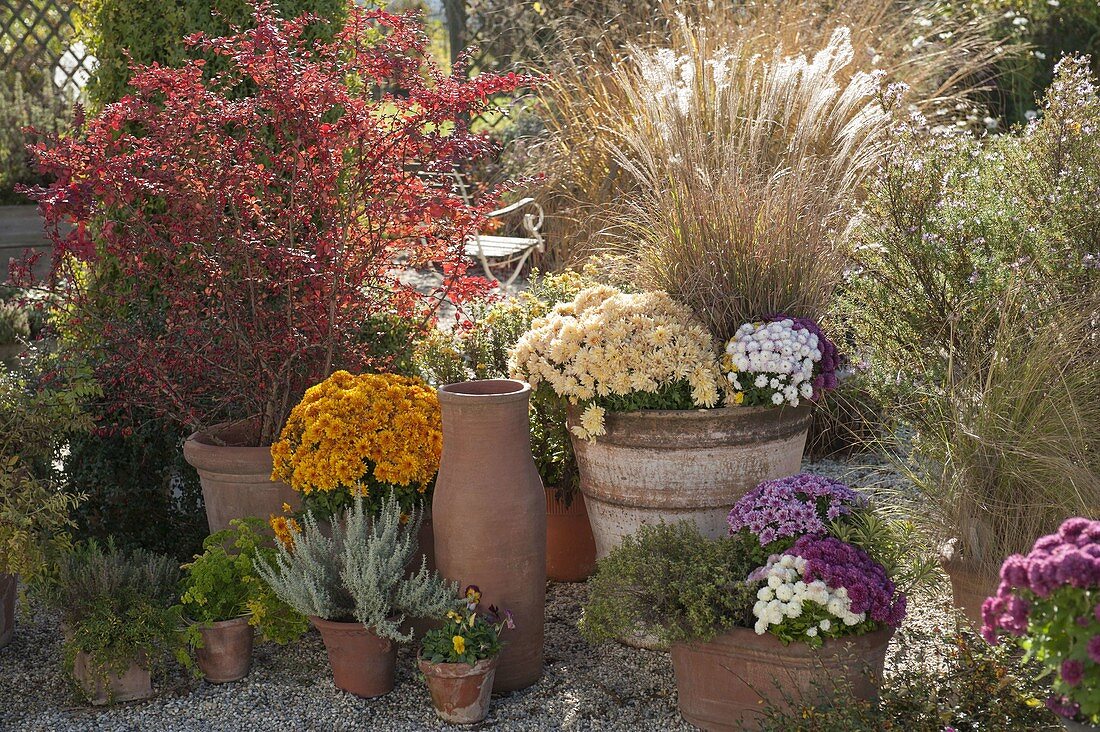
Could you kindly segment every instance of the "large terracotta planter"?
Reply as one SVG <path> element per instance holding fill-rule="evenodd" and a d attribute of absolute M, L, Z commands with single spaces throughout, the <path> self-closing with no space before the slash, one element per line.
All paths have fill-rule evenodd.
<path fill-rule="evenodd" d="M 474 666 L 464 663 L 432 663 L 418 657 L 418 666 L 425 678 L 435 710 L 442 720 L 452 724 L 471 724 L 483 721 L 488 714 L 495 675 L 499 656 L 479 661 Z"/>
<path fill-rule="evenodd" d="M 145 662 L 136 659 L 122 675 L 112 675 L 108 674 L 105 678 L 92 671 L 89 656 L 81 650 L 74 658 L 73 675 L 75 680 L 87 699 L 91 704 L 99 706 L 108 704 L 147 699 L 153 695 L 150 670 Z"/>
<path fill-rule="evenodd" d="M 281 515 L 283 502 L 296 508 L 301 504 L 298 494 L 282 481 L 271 481 L 272 461 L 269 447 L 246 447 L 249 425 L 221 426 L 205 433 L 194 433 L 184 443 L 184 457 L 199 473 L 210 533 L 227 528 L 232 519 L 253 516 L 266 520 L 272 515 Z"/>
<path fill-rule="evenodd" d="M 10 574 L 0 573 L 0 649 L 9 644 L 14 634 L 17 587 L 17 578 Z"/>
<path fill-rule="evenodd" d="M 394 687 L 396 667 L 396 644 L 388 639 L 381 638 L 358 622 L 333 622 L 311 615 L 310 620 L 320 632 L 328 653 L 335 685 L 339 688 L 361 697 L 371 698 L 381 696 L 391 691 Z"/>
<path fill-rule="evenodd" d="M 641 525 L 684 520 L 694 521 L 704 535 L 714 538 L 727 534 L 726 516 L 738 499 L 762 481 L 790 475 L 799 472 L 810 416 L 808 404 L 795 408 L 755 408 L 739 407 L 703 410 L 647 410 L 625 413 L 608 413 L 605 417 L 606 434 L 591 442 L 573 436 L 572 440 L 580 472 L 580 488 L 584 494 L 599 558 L 603 558 L 627 536 L 635 533 Z M 579 418 L 576 409 L 569 410 L 570 426 Z"/>
<path fill-rule="evenodd" d="M 595 570 L 595 544 L 583 494 L 574 495 L 568 506 L 558 498 L 554 489 L 546 488 L 547 529 L 546 534 L 546 570 L 548 579 L 558 582 L 580 582 L 586 580 Z"/>
<path fill-rule="evenodd" d="M 704 730 L 729 732 L 759 729 L 765 704 L 785 710 L 803 698 L 815 699 L 822 686 L 847 681 L 857 698 L 871 700 L 878 697 L 887 646 L 893 630 L 886 628 L 864 635 L 841 639 L 830 639 L 817 651 L 800 642 L 785 646 L 772 634 L 757 635 L 752 629 L 736 628 L 705 643 L 674 643 L 671 652 L 681 714 L 686 721 Z"/>
<path fill-rule="evenodd" d="M 995 575 L 981 572 L 974 566 L 959 560 L 943 562 L 943 567 L 950 580 L 954 604 L 976 628 L 980 628 L 983 622 L 981 609 L 985 599 L 996 594 L 999 581 Z"/>
<path fill-rule="evenodd" d="M 204 645 L 195 651 L 197 663 L 206 680 L 211 683 L 224 683 L 236 681 L 243 678 L 249 673 L 252 661 L 253 639 L 253 629 L 248 623 L 248 618 L 244 617 L 214 623 L 199 628 Z"/>
<path fill-rule="evenodd" d="M 542 675 L 546 568 L 546 506 L 544 490 L 530 452 L 528 406 L 530 385 L 514 380 L 486 380 L 447 385 L 439 389 L 443 431 L 443 448 L 433 502 L 436 565 L 442 575 L 463 587 L 472 583 L 482 589 L 482 603 L 510 610 L 515 616 L 516 628 L 505 632 L 493 690 L 510 691 L 533 685 Z"/>

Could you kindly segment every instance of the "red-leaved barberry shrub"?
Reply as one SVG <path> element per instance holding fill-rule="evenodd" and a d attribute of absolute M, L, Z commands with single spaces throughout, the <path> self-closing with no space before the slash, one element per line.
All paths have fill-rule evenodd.
<path fill-rule="evenodd" d="M 41 169 L 55 178 L 52 185 L 27 191 L 39 204 L 55 246 L 50 286 L 61 296 L 74 331 L 97 338 L 102 351 L 100 376 L 132 406 L 148 406 L 197 430 L 241 419 L 255 420 L 254 444 L 270 444 L 305 389 L 340 368 L 356 371 L 372 368 L 364 325 L 379 314 L 429 319 L 442 299 L 458 302 L 483 293 L 489 283 L 468 274 L 462 245 L 494 200 L 467 205 L 438 174 L 486 152 L 486 141 L 469 130 L 470 117 L 492 106 L 494 97 L 535 81 L 517 74 L 481 74 L 467 80 L 463 63 L 446 75 L 433 61 L 418 16 L 364 10 L 350 2 L 346 26 L 327 45 L 303 40 L 312 17 L 282 20 L 267 3 L 255 6 L 255 27 L 218 38 L 191 36 L 189 44 L 228 59 L 230 71 L 206 80 L 201 59 L 176 68 L 136 67 L 132 93 L 67 135 L 38 145 L 34 151 Z M 402 267 L 440 263 L 445 277 L 439 290 L 426 297 L 398 280 Z"/>

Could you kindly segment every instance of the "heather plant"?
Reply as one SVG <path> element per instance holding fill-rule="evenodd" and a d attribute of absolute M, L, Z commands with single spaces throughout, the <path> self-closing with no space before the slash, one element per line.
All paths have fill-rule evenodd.
<path fill-rule="evenodd" d="M 376 364 L 362 341 L 363 324 L 380 313 L 431 320 L 442 299 L 461 301 L 484 289 L 485 282 L 465 277 L 464 238 L 480 224 L 490 199 L 468 206 L 453 189 L 428 184 L 416 168 L 448 172 L 457 161 L 484 153 L 486 142 L 469 130 L 468 119 L 492 106 L 494 96 L 529 81 L 513 74 L 483 74 L 467 80 L 462 62 L 446 76 L 429 56 L 427 39 L 414 18 L 349 6 L 347 22 L 327 45 L 308 41 L 313 19 L 282 20 L 267 3 L 254 8 L 254 26 L 219 37 L 197 34 L 187 40 L 196 51 L 221 59 L 227 71 L 207 79 L 203 59 L 191 59 L 178 68 L 135 67 L 129 94 L 78 126 L 74 133 L 36 147 L 38 164 L 59 181 L 34 191 L 56 247 L 51 281 L 70 317 L 67 325 L 82 342 L 96 338 L 103 359 L 96 371 L 132 407 L 145 406 L 194 430 L 249 419 L 251 445 L 270 445 L 305 389 L 341 368 L 361 372 Z M 426 297 L 402 281 L 391 264 L 400 251 L 407 266 L 440 262 L 444 283 Z M 70 235 L 59 232 L 64 221 L 75 225 Z"/>
<path fill-rule="evenodd" d="M 1052 696 L 1046 703 L 1049 708 L 1061 716 L 1088 724 L 1100 722 L 1100 521 L 1072 517 L 1063 522 L 1057 533 L 1041 537 L 1027 555 L 1017 554 L 1008 557 L 1003 564 L 996 596 L 987 599 L 982 606 L 983 625 L 982 634 L 990 643 L 997 644 L 1001 637 L 1007 637 L 1025 650 L 1025 658 L 1038 660 L 1053 675 Z"/>
<path fill-rule="evenodd" d="M 59 612 L 68 632 L 63 644 L 66 668 L 71 672 L 77 652 L 85 652 L 89 671 L 96 680 L 123 674 L 134 662 L 156 669 L 170 656 L 190 667 L 178 598 L 179 567 L 171 558 L 139 550 L 129 552 L 117 549 L 112 543 L 102 546 L 91 540 L 60 559 L 56 578 L 44 593 L 48 603 Z"/>
<path fill-rule="evenodd" d="M 313 514 L 307 512 L 300 525 L 296 521 L 284 532 L 272 561 L 260 559 L 254 564 L 257 573 L 279 598 L 302 614 L 339 622 L 360 622 L 381 637 L 403 642 L 411 639 L 412 635 L 401 631 L 407 617 L 424 618 L 442 615 L 453 604 L 458 588 L 427 569 L 427 558 L 410 574 L 410 566 L 417 549 L 417 535 L 422 517 L 421 511 L 403 512 L 395 497 L 389 496 L 384 500 L 379 514 L 372 514 L 363 500 L 358 498 L 331 526 L 331 531 L 322 530 Z"/>

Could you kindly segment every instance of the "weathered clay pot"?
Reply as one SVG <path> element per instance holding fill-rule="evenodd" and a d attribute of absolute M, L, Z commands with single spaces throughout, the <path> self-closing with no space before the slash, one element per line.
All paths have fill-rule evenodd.
<path fill-rule="evenodd" d="M 573 436 L 572 440 L 580 472 L 580 488 L 584 494 L 599 558 L 603 558 L 627 536 L 635 533 L 642 524 L 692 520 L 704 535 L 714 538 L 727 534 L 726 516 L 736 501 L 760 482 L 799 472 L 810 416 L 809 405 L 797 407 L 759 408 L 739 407 L 703 410 L 647 410 L 625 413 L 608 413 L 605 417 L 606 434 L 590 442 Z M 572 408 L 568 416 L 571 427 L 579 414 Z"/>
<path fill-rule="evenodd" d="M 0 649 L 9 644 L 13 637 L 15 624 L 15 613 L 17 590 L 17 578 L 10 574 L 0 573 Z"/>
<path fill-rule="evenodd" d="M 147 699 L 153 695 L 150 670 L 145 662 L 137 660 L 121 675 L 109 675 L 105 678 L 93 672 L 90 666 L 89 657 L 85 652 L 79 651 L 74 658 L 73 676 L 86 698 L 91 704 L 99 706 L 107 704 Z"/>
<path fill-rule="evenodd" d="M 227 528 L 232 519 L 253 516 L 266 520 L 272 515 L 281 515 L 283 502 L 296 508 L 300 505 L 299 495 L 283 482 L 271 480 L 272 460 L 269 447 L 246 446 L 249 424 L 239 424 L 219 427 L 206 433 L 194 433 L 184 442 L 184 457 L 196 469 L 200 477 L 210 533 Z"/>
<path fill-rule="evenodd" d="M 963 561 L 953 560 L 942 563 L 943 567 L 950 580 L 954 605 L 959 609 L 975 628 L 980 628 L 982 624 L 982 605 L 986 598 L 995 595 L 998 585 L 998 578 L 994 575 L 982 572 L 975 567 Z"/>
<path fill-rule="evenodd" d="M 547 519 L 546 571 L 548 579 L 559 582 L 580 582 L 586 580 L 595 570 L 595 545 L 583 495 L 576 494 L 568 506 L 557 497 L 555 489 L 545 488 Z"/>
<path fill-rule="evenodd" d="M 512 611 L 517 628 L 506 631 L 493 691 L 511 691 L 532 685 L 542 676 L 546 566 L 546 503 L 543 487 L 530 452 L 528 410 L 529 384 L 511 380 L 485 380 L 448 385 L 439 389 L 443 431 L 443 448 L 433 502 L 436 564 L 441 574 L 464 587 L 472 583 L 482 589 L 482 603 Z"/>
<path fill-rule="evenodd" d="M 452 724 L 471 724 L 483 721 L 488 714 L 495 675 L 499 656 L 482 660 L 472 666 L 465 663 L 432 663 L 418 657 L 418 666 L 425 677 L 435 710 L 442 720 Z"/>
<path fill-rule="evenodd" d="M 247 617 L 213 623 L 199 628 L 204 645 L 195 651 L 197 663 L 206 680 L 211 683 L 225 683 L 239 680 L 249 673 L 252 661 L 253 639 L 253 629 L 248 623 Z"/>
<path fill-rule="evenodd" d="M 876 699 L 881 682 L 887 645 L 894 630 L 886 628 L 861 636 L 826 640 L 822 648 L 815 650 L 802 643 L 783 644 L 772 634 L 757 635 L 752 629 L 736 628 L 705 643 L 673 643 L 671 652 L 681 714 L 688 723 L 705 730 L 729 732 L 760 729 L 764 704 L 783 710 L 803 698 L 813 698 L 820 693 L 821 685 L 848 681 L 856 698 L 871 700 Z"/>
<path fill-rule="evenodd" d="M 310 620 L 320 632 L 328 653 L 335 684 L 338 688 L 361 697 L 379 697 L 389 692 L 394 688 L 396 665 L 396 644 L 375 634 L 358 622 L 334 622 L 310 615 Z"/>

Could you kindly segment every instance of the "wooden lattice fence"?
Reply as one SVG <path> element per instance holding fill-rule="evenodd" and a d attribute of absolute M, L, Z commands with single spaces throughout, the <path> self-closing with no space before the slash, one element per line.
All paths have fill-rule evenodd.
<path fill-rule="evenodd" d="M 94 67 L 95 61 L 75 38 L 73 15 L 75 3 L 70 0 L 0 0 L 0 69 L 17 72 L 25 76 L 45 74 L 61 89 L 72 95 L 79 93 Z"/>

